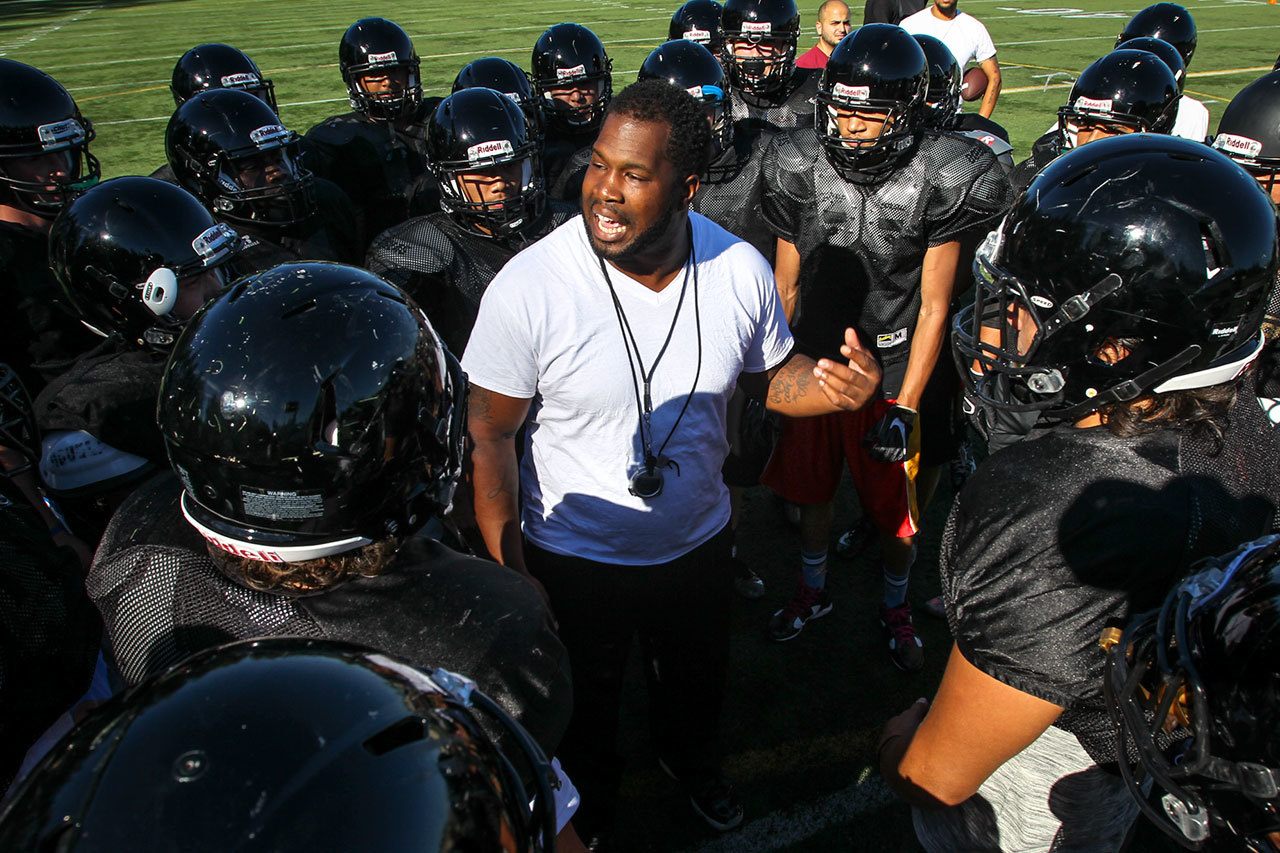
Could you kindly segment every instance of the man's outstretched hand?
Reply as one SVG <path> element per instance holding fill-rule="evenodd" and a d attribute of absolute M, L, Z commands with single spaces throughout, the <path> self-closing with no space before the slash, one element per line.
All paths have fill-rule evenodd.
<path fill-rule="evenodd" d="M 846 328 L 844 336 L 844 343 L 839 350 L 848 361 L 847 365 L 827 359 L 820 359 L 814 367 L 814 374 L 827 400 L 839 409 L 853 411 L 860 409 L 875 395 L 881 380 L 881 369 L 872 355 L 862 346 L 854 329 Z"/>

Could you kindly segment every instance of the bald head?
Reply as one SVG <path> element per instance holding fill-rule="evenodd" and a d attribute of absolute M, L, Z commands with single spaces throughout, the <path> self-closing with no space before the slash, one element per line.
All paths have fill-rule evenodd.
<path fill-rule="evenodd" d="M 849 6 L 842 0 L 825 0 L 819 8 L 817 20 L 815 27 L 819 40 L 819 48 L 829 56 L 834 48 L 839 42 L 851 29 Z"/>

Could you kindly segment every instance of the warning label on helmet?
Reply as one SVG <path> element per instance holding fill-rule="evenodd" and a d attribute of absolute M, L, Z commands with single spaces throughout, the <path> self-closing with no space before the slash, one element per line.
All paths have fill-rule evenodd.
<path fill-rule="evenodd" d="M 390 52 L 375 54 L 368 54 L 368 64 L 373 65 L 385 63 L 395 63 L 398 59 L 397 54 L 394 50 Z"/>
<path fill-rule="evenodd" d="M 692 28 L 685 31 L 683 35 L 684 39 L 696 42 L 702 44 L 708 44 L 711 39 L 711 34 L 709 31 L 695 28 Z"/>
<path fill-rule="evenodd" d="M 1077 98 L 1074 104 L 1074 108 L 1079 111 L 1086 111 L 1094 113 L 1109 114 L 1113 113 L 1113 99 L 1094 99 L 1082 96 Z"/>
<path fill-rule="evenodd" d="M 241 487 L 241 499 L 245 514 L 258 518 L 274 520 L 293 520 L 317 518 L 322 517 L 324 513 L 323 495 L 318 491 L 300 492 L 256 489 L 248 487 Z"/>
<path fill-rule="evenodd" d="M 257 86 L 260 82 L 258 76 L 251 73 L 243 72 L 222 76 L 221 83 L 224 88 L 235 88 L 251 86 Z"/>
<path fill-rule="evenodd" d="M 510 140 L 503 139 L 482 142 L 468 147 L 467 151 L 468 161 L 473 162 L 494 157 L 512 154 L 515 150 Z"/>
<path fill-rule="evenodd" d="M 838 98 L 855 101 L 865 101 L 869 99 L 870 95 L 870 88 L 867 86 L 853 86 L 842 83 L 835 83 L 833 87 L 832 94 Z"/>
<path fill-rule="evenodd" d="M 1229 154 L 1236 154 L 1251 158 L 1257 157 L 1262 152 L 1262 143 L 1257 140 L 1238 135 L 1226 133 L 1220 133 L 1213 139 L 1213 147 L 1221 150 Z"/>
<path fill-rule="evenodd" d="M 762 22 L 758 22 L 744 21 L 741 25 L 741 31 L 745 34 L 767 35 L 771 34 L 771 22 L 766 21 Z"/>
<path fill-rule="evenodd" d="M 555 68 L 557 80 L 563 80 L 573 78 L 582 77 L 586 75 L 586 71 L 585 66 L 580 64 L 569 68 Z"/>

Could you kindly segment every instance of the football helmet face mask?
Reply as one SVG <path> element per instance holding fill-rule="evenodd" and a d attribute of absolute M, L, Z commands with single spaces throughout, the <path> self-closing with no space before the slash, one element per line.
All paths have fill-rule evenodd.
<path fill-rule="evenodd" d="M 540 100 L 534 93 L 531 80 L 526 72 L 511 61 L 496 57 L 485 57 L 470 62 L 460 70 L 452 86 L 452 92 L 473 88 L 486 88 L 495 90 L 505 95 L 518 105 L 525 116 L 527 129 L 531 138 L 538 142 L 545 137 L 545 120 Z"/>
<path fill-rule="evenodd" d="M 211 546 L 234 556 L 267 563 L 293 563 L 348 552 L 391 537 L 411 535 L 432 516 L 447 513 L 461 469 L 466 409 L 466 378 L 445 351 L 425 315 L 403 292 L 367 271 L 338 264 L 300 263 L 282 265 L 240 280 L 196 315 L 175 346 L 160 387 L 158 420 L 172 466 L 183 483 L 182 513 Z M 272 593 L 307 595 L 316 590 L 281 586 Z M 227 575 L 240 585 L 257 588 L 249 576 Z M 218 567 L 228 573 L 245 561 L 224 561 Z"/>
<path fill-rule="evenodd" d="M 1274 71 L 1249 84 L 1234 97 L 1223 113 L 1212 146 L 1228 156 L 1257 178 L 1268 193 L 1273 193 L 1280 175 L 1280 71 Z"/>
<path fill-rule="evenodd" d="M 924 127 L 946 131 L 954 127 L 960 114 L 962 77 L 960 66 L 951 50 L 940 40 L 930 35 L 917 34 L 913 36 L 924 52 L 928 65 L 928 87 L 922 121 Z"/>
<path fill-rule="evenodd" d="M 790 80 L 794 66 L 800 27 L 799 10 L 794 0 L 725 0 L 721 19 L 723 35 L 722 61 L 733 87 L 753 95 L 766 96 L 783 90 Z"/>
<path fill-rule="evenodd" d="M 1127 132 L 1171 133 L 1178 112 L 1179 91 L 1176 79 L 1164 61 L 1154 54 L 1136 50 L 1116 50 L 1097 60 L 1084 70 L 1074 84 L 1067 104 L 1059 109 L 1058 129 L 1060 142 L 1064 149 L 1077 147 L 1081 131 L 1111 136 Z"/>
<path fill-rule="evenodd" d="M 928 85 L 928 64 L 923 50 L 913 37 L 897 26 L 871 23 L 852 32 L 834 49 L 820 80 L 815 117 L 816 131 L 830 164 L 847 180 L 863 182 L 881 179 L 896 167 L 899 158 L 913 146 L 923 117 Z M 869 135 L 879 123 L 878 134 Z"/>
<path fill-rule="evenodd" d="M 1204 561 L 1170 591 L 1160 608 L 1134 617 L 1118 639 L 1113 628 L 1102 640 L 1107 653 L 1103 695 L 1117 735 L 1117 754 L 1137 754 L 1136 772 L 1127 759 L 1118 762 L 1123 779 L 1141 809 L 1167 837 L 1186 849 L 1231 849 L 1275 852 L 1280 832 L 1280 658 L 1280 536 L 1273 535 L 1246 544 L 1229 554 Z M 1150 805 L 1150 795 L 1144 787 L 1149 778 L 1164 813 Z"/>
<path fill-rule="evenodd" d="M 273 82 L 264 76 L 255 62 L 243 52 L 229 45 L 217 43 L 208 43 L 195 46 L 182 55 L 176 63 L 172 76 L 170 87 L 176 106 L 180 106 L 196 94 L 209 89 L 227 88 L 245 91 L 260 99 L 278 113 Z"/>
<path fill-rule="evenodd" d="M 1189 69 L 1197 45 L 1197 28 L 1193 17 L 1185 7 L 1174 3 L 1160 2 L 1144 8 L 1132 17 L 1117 38 L 1116 44 L 1117 48 L 1124 42 L 1137 37 L 1151 37 L 1160 39 L 1174 46 L 1182 57 L 1185 69 Z"/>
<path fill-rule="evenodd" d="M 506 94 L 488 88 L 473 88 L 455 92 L 439 104 L 428 127 L 427 149 L 430 166 L 440 185 L 441 207 L 462 225 L 487 236 L 503 237 L 512 235 L 541 216 L 545 203 L 545 189 L 539 144 L 528 135 L 524 114 Z"/>
<path fill-rule="evenodd" d="M 1174 137 L 1140 134 L 1107 139 L 1067 152 L 1044 169 L 1015 203 L 1001 225 L 978 250 L 975 265 L 975 302 L 957 312 L 953 328 L 953 352 L 971 400 L 1002 413 L 1033 413 L 1072 423 L 1107 404 L 1128 402 L 1145 393 L 1162 393 L 1217 385 L 1234 380 L 1261 350 L 1261 320 L 1277 267 L 1276 220 L 1270 201 L 1251 178 L 1224 156 L 1203 145 Z"/>
<path fill-rule="evenodd" d="M 712 131 L 712 149 L 711 160 L 715 159 L 733 144 L 733 125 L 730 107 L 727 76 L 716 58 L 702 45 L 690 40 L 676 39 L 667 42 L 654 49 L 644 61 L 638 75 L 637 80 L 659 79 L 685 90 L 705 105 Z"/>
<path fill-rule="evenodd" d="M 339 45 L 339 65 L 343 81 L 346 85 L 352 109 L 375 121 L 392 121 L 413 116 L 422 102 L 422 93 L 419 59 L 411 39 L 399 25 L 382 18 L 364 18 L 351 25 L 344 34 Z"/>
<path fill-rule="evenodd" d="M 677 9 L 671 19 L 668 36 L 668 40 L 683 39 L 695 42 L 708 49 L 717 58 L 722 55 L 724 40 L 721 22 L 723 6 L 715 0 L 690 0 Z"/>
<path fill-rule="evenodd" d="M 535 92 L 540 99 L 549 125 L 561 132 L 575 134 L 597 131 L 602 123 L 612 96 L 612 63 L 598 37 L 587 28 L 575 23 L 560 23 L 548 28 L 535 43 L 531 60 L 532 76 Z M 570 91 L 568 99 L 563 94 Z"/>
<path fill-rule="evenodd" d="M 6 93 L 0 105 L 0 202 L 49 219 L 54 218 L 72 197 L 97 183 L 101 175 L 99 164 L 88 148 L 95 135 L 92 124 L 82 116 L 71 96 L 56 80 L 38 69 L 13 60 L 0 58 L 0 90 Z"/>
<path fill-rule="evenodd" d="M 278 117 L 265 103 L 245 92 L 230 90 L 211 90 L 199 93 L 179 107 L 170 120 L 165 137 L 167 159 L 180 185 L 201 199 L 218 216 L 241 224 L 279 226 L 301 223 L 314 214 L 313 175 L 301 165 L 299 135 L 283 126 Z"/>
<path fill-rule="evenodd" d="M 268 850 L 319 846 L 333 849 L 554 850 L 553 772 L 543 752 L 527 732 L 471 680 L 443 669 L 423 671 L 386 654 L 349 643 L 273 636 L 203 650 L 94 710 L 62 746 L 36 768 L 0 818 L 0 836 L 6 849 L 132 848 L 142 839 L 176 838 L 191 832 L 222 850 L 243 847 L 247 839 Z M 125 797 L 144 797 L 157 808 L 145 815 L 123 807 Z M 273 794 L 263 809 L 264 790 Z M 501 749 L 488 732 L 501 737 Z"/>
<path fill-rule="evenodd" d="M 166 352 L 186 322 L 202 304 L 222 290 L 236 274 L 241 240 L 229 226 L 216 222 L 199 200 L 184 190 L 163 181 L 141 177 L 124 177 L 103 182 L 72 201 L 52 224 L 50 234 L 50 265 L 66 298 L 85 324 L 102 335 L 116 333 L 132 345 Z"/>

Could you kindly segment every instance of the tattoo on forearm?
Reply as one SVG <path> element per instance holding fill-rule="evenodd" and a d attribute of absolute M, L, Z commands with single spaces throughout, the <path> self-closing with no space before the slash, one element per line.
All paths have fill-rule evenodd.
<path fill-rule="evenodd" d="M 795 403 L 807 395 L 812 377 L 812 373 L 801 364 L 797 364 L 797 359 L 792 359 L 774 378 L 769 387 L 769 402 L 775 406 L 782 406 Z"/>

